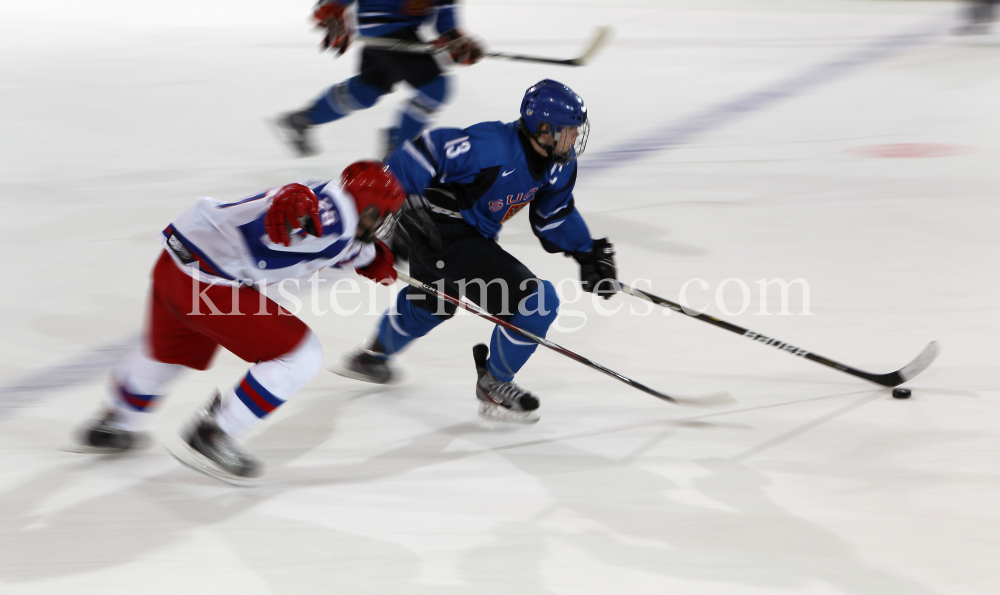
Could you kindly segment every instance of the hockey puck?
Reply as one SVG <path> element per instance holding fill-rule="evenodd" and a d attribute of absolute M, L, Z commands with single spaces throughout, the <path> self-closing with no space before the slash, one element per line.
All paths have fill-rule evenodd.
<path fill-rule="evenodd" d="M 895 388 L 892 392 L 893 398 L 900 399 L 908 399 L 911 395 L 911 390 L 904 388 Z"/>

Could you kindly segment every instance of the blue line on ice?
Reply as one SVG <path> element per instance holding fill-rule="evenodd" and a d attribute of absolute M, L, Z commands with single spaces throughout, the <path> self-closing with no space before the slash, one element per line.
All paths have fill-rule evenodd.
<path fill-rule="evenodd" d="M 781 81 L 774 85 L 707 108 L 702 111 L 655 129 L 646 135 L 626 142 L 612 149 L 599 153 L 588 159 L 581 159 L 581 169 L 591 173 L 616 167 L 635 160 L 642 154 L 669 150 L 690 142 L 698 136 L 719 128 L 749 114 L 763 110 L 782 100 L 802 95 L 813 88 L 832 81 L 860 67 L 891 56 L 920 44 L 928 43 L 932 36 L 943 32 L 942 21 L 936 20 L 931 26 L 925 25 L 913 31 L 880 39 L 837 58 L 808 68 Z"/>

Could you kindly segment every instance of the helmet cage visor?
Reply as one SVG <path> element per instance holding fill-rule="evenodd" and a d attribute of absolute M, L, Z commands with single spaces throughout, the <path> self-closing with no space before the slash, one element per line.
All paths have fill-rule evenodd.
<path fill-rule="evenodd" d="M 391 235 L 399 221 L 400 212 L 399 210 L 389 213 L 381 214 L 377 206 L 373 205 L 369 205 L 360 213 L 358 223 L 356 235 L 357 240 L 363 243 L 373 243 L 376 238 L 380 239 L 384 241 Z"/>
<path fill-rule="evenodd" d="M 554 127 L 549 122 L 539 122 L 535 132 L 531 135 L 539 146 L 546 150 L 550 159 L 555 163 L 561 165 L 567 165 L 577 159 L 585 151 L 590 129 L 589 118 L 580 125 L 558 125 Z"/>

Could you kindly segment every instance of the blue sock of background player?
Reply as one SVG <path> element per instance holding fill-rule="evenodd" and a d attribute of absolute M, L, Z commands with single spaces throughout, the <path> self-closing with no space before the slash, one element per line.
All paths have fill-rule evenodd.
<path fill-rule="evenodd" d="M 400 140 L 417 136 L 444 102 L 448 91 L 447 77 L 443 75 L 440 65 L 433 55 L 391 51 L 373 47 L 365 47 L 362 52 L 359 74 L 330 88 L 306 108 L 279 116 L 276 124 L 286 140 L 301 157 L 318 153 L 309 133 L 312 127 L 339 119 L 351 113 L 374 105 L 381 96 L 391 92 L 397 83 L 406 82 L 417 91 L 403 109 L 398 125 L 389 128 L 384 134 L 382 153 L 387 156 Z M 481 58 L 482 52 L 478 44 L 456 28 L 453 3 L 445 3 L 435 8 L 431 2 L 418 7 L 408 4 L 404 9 L 402 0 L 358 0 L 358 27 L 363 37 L 383 37 L 414 42 L 421 42 L 416 32 L 419 26 L 436 14 L 434 25 L 441 35 L 433 42 L 457 64 L 473 64 Z M 340 56 L 351 43 L 351 31 L 345 17 L 345 10 L 352 2 L 324 1 L 317 5 L 314 15 L 319 27 L 326 32 L 321 48 L 335 50 Z"/>

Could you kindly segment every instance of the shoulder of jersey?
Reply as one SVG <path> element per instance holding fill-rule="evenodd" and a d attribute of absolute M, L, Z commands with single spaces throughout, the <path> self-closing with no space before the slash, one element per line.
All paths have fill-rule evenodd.
<path fill-rule="evenodd" d="M 516 129 L 512 124 L 497 121 L 477 124 L 466 129 L 469 135 L 472 146 L 482 167 L 488 167 L 494 165 L 505 165 L 517 158 L 519 145 Z"/>
<path fill-rule="evenodd" d="M 331 180 L 325 181 L 315 181 L 309 185 L 318 198 L 322 198 L 322 196 L 332 196 L 340 190 L 338 185 Z"/>
<path fill-rule="evenodd" d="M 509 139 L 512 135 L 516 136 L 516 130 L 515 123 L 506 123 L 499 121 L 490 121 L 475 124 L 464 129 L 472 139 L 489 141 L 503 139 Z"/>

